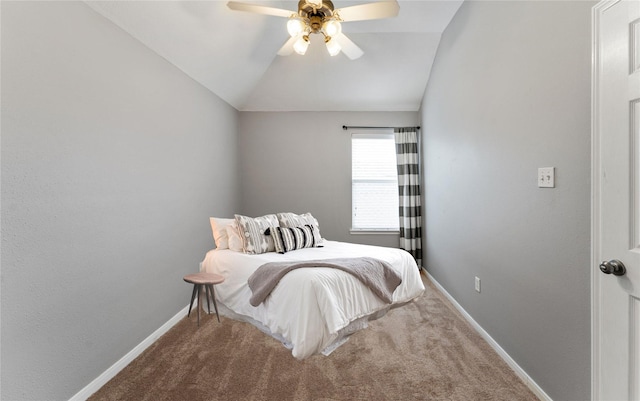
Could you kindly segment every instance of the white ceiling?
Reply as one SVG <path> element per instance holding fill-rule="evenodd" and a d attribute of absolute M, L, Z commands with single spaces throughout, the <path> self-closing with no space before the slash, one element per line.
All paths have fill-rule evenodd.
<path fill-rule="evenodd" d="M 276 56 L 277 52 L 287 39 L 286 19 L 230 10 L 226 6 L 226 1 L 85 1 L 90 7 L 117 25 L 237 109 L 243 111 L 414 111 L 419 109 L 441 34 L 464 0 L 399 0 L 400 12 L 396 18 L 343 23 L 343 32 L 365 52 L 358 60 L 350 60 L 342 53 L 334 57 L 329 56 L 319 35 L 314 35 L 306 55 Z M 270 1 L 239 0 L 245 2 L 293 10 L 297 10 L 297 0 Z M 334 1 L 335 8 L 339 8 L 376 1 Z"/>

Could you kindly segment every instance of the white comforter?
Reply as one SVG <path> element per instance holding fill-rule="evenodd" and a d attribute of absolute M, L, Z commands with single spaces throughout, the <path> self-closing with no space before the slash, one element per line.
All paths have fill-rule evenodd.
<path fill-rule="evenodd" d="M 208 251 L 201 265 L 202 271 L 220 274 L 225 277 L 225 281 L 215 286 L 216 298 L 234 313 L 258 322 L 268 329 L 274 337 L 279 338 L 292 349 L 293 356 L 300 359 L 331 349 L 349 324 L 357 319 L 372 315 L 378 317 L 389 309 L 389 305 L 384 303 L 355 277 L 338 269 L 324 268 L 308 268 L 298 269 L 286 274 L 265 301 L 257 307 L 250 306 L 249 300 L 252 295 L 246 280 L 258 267 L 267 262 L 308 260 L 368 256 L 387 261 L 401 275 L 402 282 L 393 293 L 393 304 L 402 304 L 422 294 L 424 289 L 416 264 L 412 256 L 404 250 L 331 241 L 324 241 L 324 248 L 306 248 L 282 254 L 273 252 L 256 255 L 250 255 L 225 249 Z"/>

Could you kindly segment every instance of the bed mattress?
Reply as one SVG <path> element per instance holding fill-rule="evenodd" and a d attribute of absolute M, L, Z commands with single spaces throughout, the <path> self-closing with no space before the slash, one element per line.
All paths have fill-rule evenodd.
<path fill-rule="evenodd" d="M 328 354 L 345 341 L 353 331 L 366 327 L 368 320 L 381 317 L 392 307 L 402 305 L 421 295 L 425 289 L 419 275 L 419 271 L 413 258 L 408 252 L 399 249 L 332 241 L 325 241 L 322 248 L 307 248 L 281 254 L 273 252 L 252 255 L 227 249 L 208 251 L 201 265 L 201 271 L 220 274 L 225 277 L 225 281 L 215 287 L 216 297 L 233 318 L 245 320 L 281 341 L 290 348 L 295 358 L 302 359 L 318 353 Z M 338 269 L 316 267 L 293 270 L 285 275 L 264 302 L 255 307 L 248 302 L 252 294 L 247 282 L 252 273 L 264 263 L 273 262 L 314 260 L 370 256 L 388 262 L 403 280 L 394 292 L 392 304 L 386 303 L 375 295 L 354 276 Z"/>

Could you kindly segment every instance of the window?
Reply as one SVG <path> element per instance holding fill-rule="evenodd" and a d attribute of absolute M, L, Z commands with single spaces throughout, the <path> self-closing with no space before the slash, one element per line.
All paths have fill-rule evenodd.
<path fill-rule="evenodd" d="M 352 231 L 399 231 L 399 209 L 397 171 L 394 133 L 379 133 L 371 134 L 352 134 Z"/>

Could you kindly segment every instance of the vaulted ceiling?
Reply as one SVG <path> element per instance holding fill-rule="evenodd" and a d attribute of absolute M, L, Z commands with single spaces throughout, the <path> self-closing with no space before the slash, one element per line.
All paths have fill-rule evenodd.
<path fill-rule="evenodd" d="M 365 52 L 359 59 L 351 60 L 342 53 L 334 57 L 329 56 L 319 35 L 311 35 L 311 44 L 305 55 L 277 56 L 277 52 L 288 38 L 285 18 L 229 10 L 224 1 L 85 1 L 88 5 L 237 109 L 243 111 L 413 111 L 418 110 L 442 33 L 460 6 L 463 0 L 399 0 L 400 10 L 397 17 L 379 20 L 344 22 L 342 31 Z M 244 2 L 297 11 L 297 1 L 287 0 L 276 1 L 238 0 Z M 377 1 L 348 1 L 334 0 L 335 7 L 340 8 Z"/>

